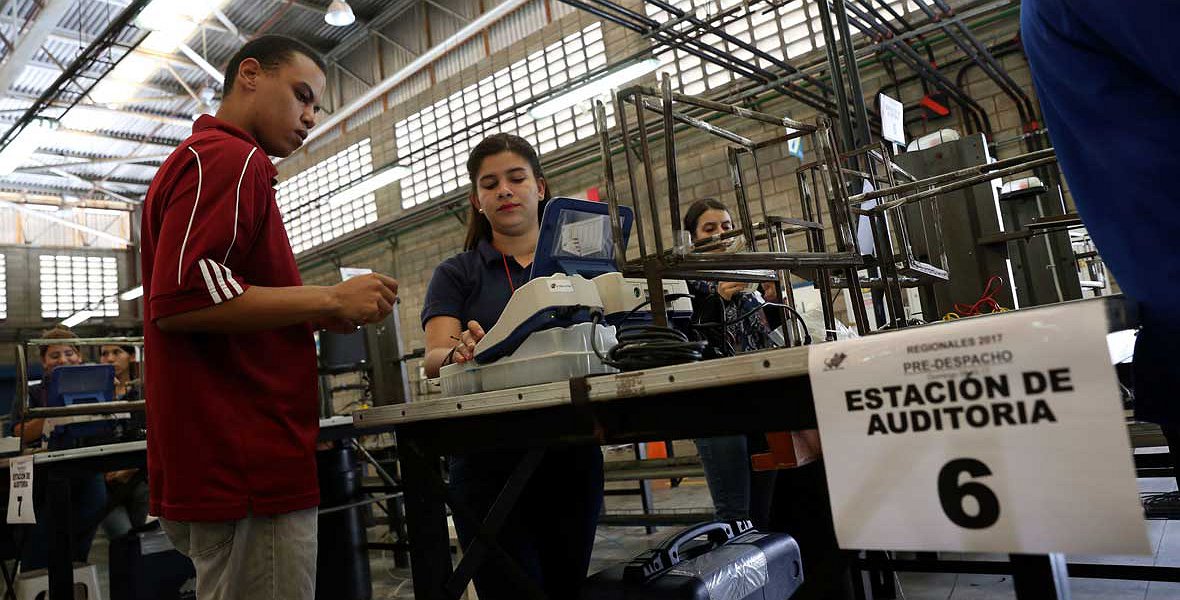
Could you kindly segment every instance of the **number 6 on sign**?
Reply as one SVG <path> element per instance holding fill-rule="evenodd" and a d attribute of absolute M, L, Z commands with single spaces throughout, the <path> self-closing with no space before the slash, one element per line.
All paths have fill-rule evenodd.
<path fill-rule="evenodd" d="M 959 483 L 962 473 L 974 478 L 988 476 L 993 473 L 983 462 L 968 458 L 961 458 L 950 461 L 941 469 L 938 479 L 938 494 L 943 511 L 952 522 L 962 527 L 972 529 L 982 529 L 992 526 L 998 521 L 1000 514 L 1000 507 L 998 499 L 992 490 L 983 484 L 976 482 Z M 978 513 L 972 516 L 963 509 L 963 501 L 964 497 L 973 497 L 978 505 Z"/>
<path fill-rule="evenodd" d="M 1150 552 L 1119 391 L 1106 343 L 1107 304 L 1086 302 L 1032 309 L 810 346 L 809 369 L 837 538 L 843 549 L 1020 553 L 1132 554 Z"/>

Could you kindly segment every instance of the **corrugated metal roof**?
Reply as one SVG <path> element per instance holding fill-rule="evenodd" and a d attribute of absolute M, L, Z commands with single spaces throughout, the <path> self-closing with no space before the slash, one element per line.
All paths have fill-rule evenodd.
<path fill-rule="evenodd" d="M 160 158 L 191 133 L 192 115 L 212 109 L 190 96 L 186 88 L 198 93 L 206 85 L 219 90 L 221 82 L 178 53 L 166 56 L 133 49 L 148 33 L 133 26 L 120 33 L 117 41 L 90 70 L 96 76 L 124 60 L 117 77 L 108 77 L 78 106 L 67 113 L 57 107 L 44 110 L 42 116 L 60 119 L 60 128 L 41 139 L 36 154 L 24 164 L 25 169 L 0 178 L 0 190 L 44 195 L 65 194 L 89 198 L 105 198 L 94 189 L 94 181 L 121 194 L 139 197 L 156 171 Z M 324 22 L 324 13 L 306 2 L 297 4 L 292 0 L 228 0 L 222 10 L 241 35 L 234 35 L 213 16 L 190 36 L 186 43 L 217 69 L 223 69 L 243 39 L 268 32 L 292 36 L 339 60 L 366 81 L 343 75 L 342 100 L 364 93 L 371 83 L 411 62 L 415 54 L 426 50 L 427 40 L 419 19 L 411 12 L 400 18 L 390 18 L 393 10 L 427 11 L 431 19 L 431 41 L 436 43 L 462 27 L 479 12 L 480 0 L 437 0 L 448 9 L 388 0 L 349 0 L 358 21 L 349 27 L 333 27 Z M 73 0 L 66 13 L 8 90 L 0 90 L 0 134 L 18 120 L 27 107 L 61 75 L 57 63 L 70 64 L 120 13 L 131 0 Z M 545 16 L 544 0 L 536 0 L 494 27 L 489 40 L 495 50 L 519 40 L 522 29 L 531 29 Z M 17 43 L 39 11 L 38 0 L 9 0 L 0 19 L 0 33 Z M 474 40 L 435 65 L 441 79 L 483 58 L 482 41 Z M 424 72 L 390 92 L 389 99 L 404 100 L 431 85 Z M 156 161 L 146 165 L 109 162 L 82 164 L 86 160 L 101 161 L 131 156 L 154 156 Z M 376 19 L 380 33 L 398 43 L 376 42 L 373 36 L 359 35 Z M 349 121 L 354 127 L 380 111 L 380 101 Z M 383 74 L 367 62 L 379 47 Z M 58 176 L 45 170 L 27 171 L 52 164 L 71 176 Z M 119 102 L 104 108 L 89 108 L 90 101 Z M 143 80 L 142 87 L 135 91 L 125 79 Z M 0 45 L 0 61 L 12 49 L 6 45 Z M 86 88 L 95 81 L 82 76 L 78 82 Z M 482 0 L 486 9 L 498 4 L 500 0 Z"/>

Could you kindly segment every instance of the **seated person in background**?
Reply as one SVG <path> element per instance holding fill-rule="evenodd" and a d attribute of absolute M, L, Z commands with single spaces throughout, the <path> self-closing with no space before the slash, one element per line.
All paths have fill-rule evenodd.
<path fill-rule="evenodd" d="M 29 385 L 27 407 L 40 407 L 45 406 L 48 384 L 52 371 L 58 366 L 82 364 L 82 359 L 77 346 L 67 343 L 57 345 L 41 346 L 39 350 L 42 367 L 42 379 L 40 383 Z M 17 406 L 14 402 L 9 421 L 12 435 L 21 437 L 25 445 L 39 446 L 44 432 L 44 419 L 29 419 L 22 423 L 17 421 Z M 66 340 L 78 338 L 68 328 L 57 326 L 40 334 L 43 339 L 58 339 Z"/>
<path fill-rule="evenodd" d="M 759 529 L 789 533 L 800 544 L 806 580 L 792 600 L 844 600 L 852 597 L 847 560 L 837 545 L 817 430 L 791 432 L 799 466 L 782 470 L 754 472 L 751 467 L 750 455 L 768 449 L 764 434 L 695 439 L 719 519 L 750 518 Z M 694 323 L 734 323 L 722 327 L 702 328 L 701 332 L 710 345 L 705 356 L 718 357 L 775 347 L 770 333 L 782 320 L 778 310 L 755 310 L 763 303 L 747 283 L 692 281 L 688 285 L 693 295 Z M 715 199 L 707 198 L 696 201 L 684 215 L 684 228 L 697 240 L 735 229 L 726 205 Z M 759 290 L 768 302 L 779 302 L 772 285 L 762 284 Z"/>
<path fill-rule="evenodd" d="M 755 472 L 751 471 L 750 454 L 768 449 L 764 435 L 754 434 L 700 438 L 695 441 L 705 472 L 707 482 L 717 518 L 722 520 L 749 519 L 760 529 L 765 530 L 769 525 L 771 500 L 775 478 L 775 471 Z M 757 308 L 762 303 L 746 283 L 702 281 L 691 281 L 687 283 L 692 294 L 694 323 L 727 323 Z M 717 358 L 773 347 L 767 312 L 774 313 L 778 311 L 757 311 L 741 321 L 724 327 L 704 327 L 696 330 L 709 344 L 705 351 L 705 357 Z M 692 204 L 683 217 L 684 227 L 696 241 L 733 230 L 733 221 L 724 203 L 712 198 L 704 198 Z"/>
<path fill-rule="evenodd" d="M 149 488 L 141 470 L 137 469 L 120 470 L 105 474 L 108 498 L 113 507 L 102 523 L 104 533 L 112 540 L 123 536 L 146 523 L 149 507 Z M 135 352 L 135 348 L 130 345 L 103 345 L 100 349 L 100 362 L 113 365 L 115 369 L 115 401 L 135 401 L 141 398 L 138 384 L 133 381 L 132 375 Z"/>
<path fill-rule="evenodd" d="M 100 349 L 100 363 L 113 365 L 115 369 L 115 400 L 122 401 L 131 401 L 140 399 L 139 388 L 133 381 L 131 366 L 134 362 L 135 350 L 133 345 L 103 345 Z"/>
<path fill-rule="evenodd" d="M 70 475 L 72 538 L 75 544 L 71 551 L 74 562 L 86 563 L 95 532 L 106 508 L 106 490 L 102 473 Z M 57 366 L 82 364 L 82 360 L 78 347 L 68 341 L 77 339 L 77 335 L 67 328 L 57 326 L 39 335 L 43 339 L 61 339 L 63 344 L 42 346 L 40 350 L 43 372 L 42 384 L 29 388 L 29 407 L 44 407 L 47 401 L 46 392 L 50 375 Z M 38 522 L 23 531 L 24 539 L 20 554 L 22 573 L 46 568 L 48 560 L 48 506 L 43 478 L 36 478 L 34 482 L 33 500 Z M 40 444 L 45 427 L 45 419 L 31 419 L 22 424 L 13 421 L 13 433 L 22 437 L 27 445 Z"/>

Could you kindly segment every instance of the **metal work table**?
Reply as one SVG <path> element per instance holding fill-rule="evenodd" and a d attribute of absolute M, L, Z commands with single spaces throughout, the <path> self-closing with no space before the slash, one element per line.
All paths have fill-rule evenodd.
<path fill-rule="evenodd" d="M 48 513 L 38 517 L 50 519 L 49 561 L 48 566 L 50 600 L 73 599 L 73 570 L 70 550 L 72 546 L 70 509 L 71 505 L 69 475 L 99 473 L 123 469 L 146 468 L 146 440 L 120 443 L 58 451 L 43 452 L 32 455 L 37 479 L 45 478 L 44 485 L 48 485 Z M 332 441 L 390 431 L 394 426 L 369 422 L 356 424 L 351 416 L 340 416 L 320 420 L 320 441 Z M 0 470 L 7 471 L 9 459 L 0 460 Z M 8 525 L 15 528 L 21 525 Z"/>
<path fill-rule="evenodd" d="M 510 449 L 528 451 L 510 479 L 522 489 L 545 447 L 584 443 L 591 444 L 623 443 L 813 428 L 816 422 L 808 373 L 808 348 L 797 347 L 746 354 L 697 364 L 686 364 L 628 373 L 602 376 L 372 409 L 355 416 L 362 426 L 394 426 L 398 437 L 416 597 L 422 600 L 459 597 L 483 556 L 498 550 L 489 542 L 497 528 L 492 518 L 484 522 L 483 533 L 453 571 L 444 503 L 458 515 L 465 509 L 450 501 L 439 469 L 442 456 L 455 453 Z M 1068 593 L 1063 556 L 1012 555 L 1010 561 L 988 562 L 977 567 L 1013 573 L 1018 598 L 1058 598 Z M 1083 301 L 1106 303 L 1113 323 L 1119 326 L 1132 321 L 1119 297 Z M 1116 566 L 1070 565 L 1094 569 L 1071 569 L 1077 577 L 1100 571 L 1104 577 L 1136 578 L 1143 573 L 1115 572 Z M 503 520 L 519 492 L 508 485 L 488 514 Z M 861 568 L 890 569 L 891 561 L 858 562 Z M 936 565 L 922 564 L 911 570 L 945 570 Z M 1167 580 L 1174 576 L 1159 571 L 1153 578 Z M 542 597 L 525 589 L 520 597 Z M 952 567 L 963 569 L 972 565 L 957 562 Z M 865 597 L 873 598 L 873 589 L 865 589 Z"/>

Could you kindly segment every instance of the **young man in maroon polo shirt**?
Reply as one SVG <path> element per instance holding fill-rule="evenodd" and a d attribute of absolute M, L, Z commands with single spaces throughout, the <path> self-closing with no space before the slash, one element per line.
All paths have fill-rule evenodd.
<path fill-rule="evenodd" d="M 276 170 L 267 156 L 286 157 L 298 148 L 314 123 L 325 81 L 323 61 L 301 42 L 279 36 L 263 36 L 244 45 L 228 64 L 222 104 L 215 117 L 204 115 L 194 124 L 193 133 L 162 165 L 149 190 L 142 216 L 142 261 L 145 293 L 145 375 L 148 427 L 148 461 L 152 514 L 159 516 L 175 546 L 195 561 L 199 600 L 275 599 L 313 600 L 315 583 L 318 489 L 314 454 L 318 427 L 317 377 L 313 331 L 316 326 L 342 331 L 385 318 L 396 301 L 397 281 L 379 274 L 356 277 L 333 287 L 303 286 L 274 195 Z"/>

